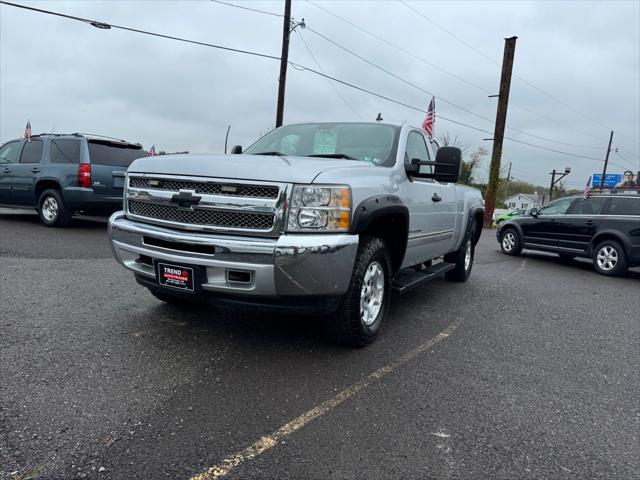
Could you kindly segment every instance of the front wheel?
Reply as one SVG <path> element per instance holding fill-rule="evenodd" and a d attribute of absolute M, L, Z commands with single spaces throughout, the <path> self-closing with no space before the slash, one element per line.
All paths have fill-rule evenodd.
<path fill-rule="evenodd" d="M 619 276 L 625 273 L 628 268 L 628 265 L 623 247 L 620 243 L 614 240 L 606 240 L 602 242 L 595 248 L 593 256 L 593 264 L 596 271 L 597 272 L 603 275 L 612 276 Z"/>
<path fill-rule="evenodd" d="M 512 228 L 508 228 L 500 234 L 500 244 L 502 252 L 508 255 L 512 255 L 516 256 L 520 254 L 522 250 L 522 244 L 518 232 Z"/>
<path fill-rule="evenodd" d="M 377 336 L 388 314 L 390 302 L 391 286 L 391 260 L 385 243 L 379 237 L 366 237 L 361 240 L 358 250 L 349 287 L 342 300 L 339 310 L 334 319 L 334 328 L 340 340 L 345 344 L 356 347 L 362 347 L 372 342 Z"/>

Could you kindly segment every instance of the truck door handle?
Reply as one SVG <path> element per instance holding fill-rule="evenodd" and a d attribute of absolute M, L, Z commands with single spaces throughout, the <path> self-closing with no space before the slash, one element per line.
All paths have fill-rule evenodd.
<path fill-rule="evenodd" d="M 33 173 L 37 173 L 40 172 L 40 168 L 36 167 L 33 167 L 32 170 Z"/>
<path fill-rule="evenodd" d="M 595 222 L 593 220 L 589 220 L 585 223 L 588 225 L 594 225 Z"/>
<path fill-rule="evenodd" d="M 3 170 L 3 173 L 10 173 L 11 171 L 9 167 L 5 167 Z"/>
<path fill-rule="evenodd" d="M 432 199 L 433 202 L 439 202 L 443 199 L 436 193 L 434 193 L 431 199 Z"/>

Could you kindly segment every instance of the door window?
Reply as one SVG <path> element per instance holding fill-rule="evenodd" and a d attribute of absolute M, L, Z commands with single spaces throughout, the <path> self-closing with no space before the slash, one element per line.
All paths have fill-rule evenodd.
<path fill-rule="evenodd" d="M 581 198 L 576 198 L 571 204 L 567 210 L 565 214 L 572 215 L 596 215 L 600 213 L 608 197 L 592 197 L 587 199 Z"/>
<path fill-rule="evenodd" d="M 430 159 L 428 151 L 423 135 L 415 131 L 411 131 L 408 136 L 405 154 L 405 161 L 408 165 L 413 159 L 418 159 L 421 161 L 429 161 Z M 418 173 L 423 174 L 432 173 L 432 167 L 429 165 L 421 165 Z"/>
<path fill-rule="evenodd" d="M 606 207 L 603 214 L 614 215 L 633 215 L 640 216 L 640 198 L 621 197 L 614 197 L 610 198 L 610 203 Z"/>
<path fill-rule="evenodd" d="M 14 141 L 6 144 L 0 148 L 0 164 L 12 164 L 17 162 L 19 150 L 20 150 L 21 142 L 19 141 Z"/>
<path fill-rule="evenodd" d="M 561 215 L 565 214 L 567 210 L 570 205 L 574 200 L 574 198 L 566 198 L 555 201 L 539 210 L 539 215 Z"/>
<path fill-rule="evenodd" d="M 43 142 L 40 140 L 33 140 L 30 142 L 25 143 L 21 154 L 19 163 L 39 163 L 42 158 L 43 146 Z"/>
<path fill-rule="evenodd" d="M 80 141 L 71 139 L 55 139 L 50 142 L 51 163 L 70 163 L 75 164 L 80 163 Z"/>

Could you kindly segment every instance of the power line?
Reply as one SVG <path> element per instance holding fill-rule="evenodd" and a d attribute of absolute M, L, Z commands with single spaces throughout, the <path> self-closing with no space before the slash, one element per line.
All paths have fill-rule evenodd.
<path fill-rule="evenodd" d="M 339 97 L 351 112 L 355 115 L 360 119 L 362 118 L 351 106 L 340 92 L 332 81 L 327 79 L 328 82 L 332 88 Z M 324 73 L 324 71 L 320 64 L 308 45 L 300 31 L 301 30 L 297 30 L 297 32 L 306 49 L 316 65 L 321 72 Z"/>
<path fill-rule="evenodd" d="M 311 0 L 306 0 L 309 4 L 341 21 L 389 46 L 454 78 L 489 95 L 493 94 L 494 92 L 484 88 L 436 65 L 404 49 L 385 39 L 321 6 L 315 3 Z M 593 138 L 593 134 L 577 129 L 569 125 L 563 123 L 551 117 L 539 113 L 512 101 L 511 105 L 524 111 L 560 125 L 577 132 Z M 580 145 L 564 142 L 530 134 L 527 134 L 537 138 L 545 140 L 550 142 L 579 148 L 594 149 L 600 149 L 600 146 L 592 146 Z M 514 127 L 506 127 L 516 131 Z"/>
<path fill-rule="evenodd" d="M 493 124 L 494 120 L 471 111 L 437 95 L 395 74 L 387 69 L 364 57 L 319 32 L 308 26 L 307 27 L 308 30 L 322 38 L 326 41 L 361 60 L 379 70 L 406 84 L 411 86 L 424 93 L 434 96 L 445 103 L 453 106 L 465 112 L 489 122 Z M 558 141 L 534 134 L 529 133 L 513 127 L 505 127 L 509 130 L 541 140 L 571 146 L 580 146 L 578 145 Z"/>
<path fill-rule="evenodd" d="M 227 6 L 241 9 L 251 11 L 255 13 L 259 13 L 273 16 L 282 18 L 284 15 L 272 12 L 256 9 L 244 6 L 229 3 L 218 0 L 211 0 L 212 2 L 220 4 Z"/>
<path fill-rule="evenodd" d="M 500 65 L 496 61 L 464 40 L 442 26 L 415 8 L 411 6 L 404 0 L 397 0 L 401 3 L 421 17 L 443 31 L 493 64 Z M 513 76 L 541 94 L 547 97 L 595 124 L 600 128 L 604 128 L 601 121 L 593 118 L 586 114 L 578 110 L 550 94 L 517 74 Z"/>
<path fill-rule="evenodd" d="M 219 49 L 248 55 L 276 60 L 280 60 L 280 57 L 256 52 L 229 47 L 172 36 L 149 31 L 142 30 L 103 22 L 93 21 L 89 19 L 63 14 L 60 13 L 8 2 L 0 0 L 0 4 L 37 12 L 50 15 L 57 16 L 89 24 L 98 28 L 105 29 L 109 29 L 113 28 L 142 34 L 162 38 Z"/>
<path fill-rule="evenodd" d="M 89 19 L 59 13 L 27 6 L 15 4 L 0 0 L 0 4 L 11 6 L 50 15 L 58 16 L 88 24 L 95 26 L 96 22 L 102 28 L 116 28 L 128 31 L 152 36 L 177 41 L 228 51 L 276 60 L 280 61 L 279 57 L 207 43 L 182 38 L 128 27 L 93 21 Z M 360 91 L 388 101 L 418 112 L 427 113 L 427 111 L 381 94 L 337 78 L 317 70 L 289 61 L 288 63 L 298 70 L 304 71 L 308 71 L 317 75 Z M 602 161 L 602 159 L 580 155 L 549 148 L 504 136 L 504 138 L 513 142 L 564 155 L 591 160 Z M 452 119 L 439 115 L 438 118 L 476 131 L 491 135 L 492 132 Z"/>

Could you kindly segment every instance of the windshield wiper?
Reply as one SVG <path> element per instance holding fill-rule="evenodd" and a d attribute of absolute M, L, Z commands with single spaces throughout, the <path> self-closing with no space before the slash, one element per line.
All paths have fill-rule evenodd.
<path fill-rule="evenodd" d="M 307 157 L 321 157 L 338 159 L 342 159 L 359 160 L 359 159 L 353 157 L 345 154 L 340 153 L 337 153 L 333 154 L 317 154 L 307 155 Z"/>
<path fill-rule="evenodd" d="M 253 153 L 253 155 L 259 155 L 278 156 L 285 156 L 285 154 L 277 151 L 269 151 L 267 152 L 263 152 Z"/>

